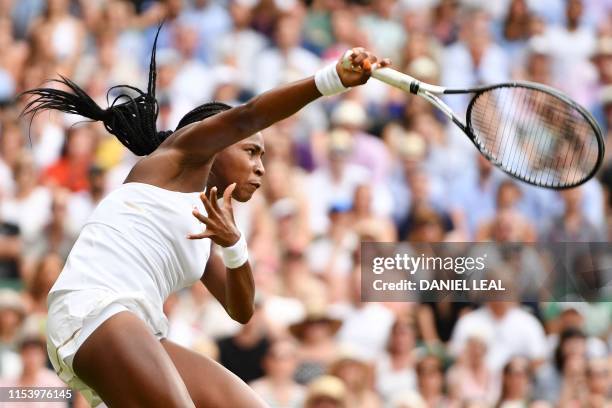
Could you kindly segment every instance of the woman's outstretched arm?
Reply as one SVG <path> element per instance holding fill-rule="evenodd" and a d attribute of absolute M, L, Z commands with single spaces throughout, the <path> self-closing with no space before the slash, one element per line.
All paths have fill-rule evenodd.
<path fill-rule="evenodd" d="M 216 153 L 231 145 L 292 115 L 309 103 L 322 96 L 321 92 L 314 77 L 311 77 L 275 88 L 260 95 L 243 104 L 194 124 L 187 126 L 177 133 L 172 142 L 171 147 L 180 150 L 190 162 L 197 161 L 207 161 Z M 351 87 L 363 84 L 369 79 L 371 72 L 371 66 L 378 60 L 373 55 L 361 48 L 354 48 L 350 57 L 353 68 L 344 68 L 340 61 L 335 66 L 339 79 L 344 87 Z M 388 61 L 383 61 L 381 65 L 387 65 Z"/>

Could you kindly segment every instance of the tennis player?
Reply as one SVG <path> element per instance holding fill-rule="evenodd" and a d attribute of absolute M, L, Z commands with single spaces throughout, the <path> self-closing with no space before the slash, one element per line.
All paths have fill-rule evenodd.
<path fill-rule="evenodd" d="M 210 103 L 197 107 L 183 117 L 175 131 L 156 132 L 158 106 L 155 97 L 155 51 L 156 37 L 151 58 L 147 93 L 126 85 L 113 88 L 125 92 L 106 109 L 102 109 L 76 84 L 64 77 L 58 81 L 69 89 L 37 88 L 24 93 L 33 97 L 23 112 L 35 114 L 47 108 L 75 114 L 104 123 L 106 129 L 135 154 L 145 156 L 133 167 L 124 184 L 101 201 L 82 230 L 61 274 L 49 293 L 48 352 L 56 372 L 70 386 L 80 391 L 94 408 L 104 402 L 111 407 L 245 407 L 252 408 L 266 406 L 241 380 L 217 363 L 168 340 L 168 321 L 162 310 L 164 300 L 172 293 L 201 280 L 234 320 L 246 324 L 253 313 L 254 285 L 245 238 L 234 224 L 230 197 L 242 202 L 247 201 L 260 185 L 264 170 L 261 159 L 264 152 L 261 130 L 293 114 L 322 95 L 332 95 L 366 82 L 377 59 L 361 47 L 350 51 L 351 68 L 344 68 L 339 62 L 323 68 L 312 77 L 273 89 L 239 106 Z M 211 253 L 211 241 L 222 248 L 222 257 Z M 217 191 L 224 191 L 222 205 L 217 202 Z M 216 183 L 207 193 L 200 193 L 210 182 Z"/>

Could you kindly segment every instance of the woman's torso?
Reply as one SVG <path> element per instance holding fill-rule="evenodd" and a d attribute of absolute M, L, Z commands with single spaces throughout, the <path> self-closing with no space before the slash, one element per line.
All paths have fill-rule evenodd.
<path fill-rule="evenodd" d="M 190 214 L 195 206 L 201 213 L 206 214 L 198 193 L 184 193 L 167 190 L 148 184 L 131 182 L 124 184 L 102 200 L 84 226 L 70 254 L 63 270 L 50 293 L 61 290 L 104 289 L 117 293 L 142 292 L 160 305 L 169 294 L 189 285 L 201 278 L 210 253 L 211 240 L 187 240 L 186 234 L 202 230 L 203 225 Z"/>

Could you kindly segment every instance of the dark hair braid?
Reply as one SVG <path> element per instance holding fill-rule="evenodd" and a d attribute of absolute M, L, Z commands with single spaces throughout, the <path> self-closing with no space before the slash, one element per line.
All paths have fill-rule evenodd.
<path fill-rule="evenodd" d="M 223 111 L 231 109 L 231 106 L 224 103 L 218 102 L 211 102 L 199 106 L 195 108 L 189 112 L 182 118 L 177 126 L 177 130 L 187 125 L 195 122 L 200 121 L 206 118 L 214 115 Z"/>
<path fill-rule="evenodd" d="M 157 40 L 162 25 L 160 25 L 156 34 L 151 55 L 147 93 L 135 87 L 127 85 L 120 85 L 110 88 L 107 93 L 107 102 L 111 92 L 119 90 L 120 94 L 115 98 L 107 109 L 103 109 L 80 87 L 68 78 L 60 75 L 60 79 L 51 80 L 67 86 L 71 92 L 52 88 L 38 88 L 23 92 L 20 96 L 31 95 L 36 96 L 27 103 L 21 115 L 31 114 L 34 116 L 41 111 L 49 109 L 80 115 L 93 121 L 102 121 L 106 129 L 118 138 L 120 142 L 135 154 L 140 156 L 149 154 L 157 148 L 172 132 L 157 132 L 156 123 L 159 110 L 158 103 L 155 97 L 156 67 L 155 61 Z"/>

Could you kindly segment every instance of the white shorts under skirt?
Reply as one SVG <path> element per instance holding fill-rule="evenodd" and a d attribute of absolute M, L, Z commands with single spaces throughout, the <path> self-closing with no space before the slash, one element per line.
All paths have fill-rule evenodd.
<path fill-rule="evenodd" d="M 73 370 L 72 365 L 75 354 L 88 337 L 105 321 L 117 313 L 124 311 L 130 311 L 144 321 L 158 339 L 167 338 L 168 322 L 160 307 L 155 307 L 141 293 L 118 294 L 102 289 L 87 289 L 71 291 L 63 290 L 51 293 L 48 298 L 47 345 L 48 355 L 57 374 L 68 385 L 82 394 L 92 407 L 100 406 L 103 402 L 96 392 L 79 379 Z"/>

